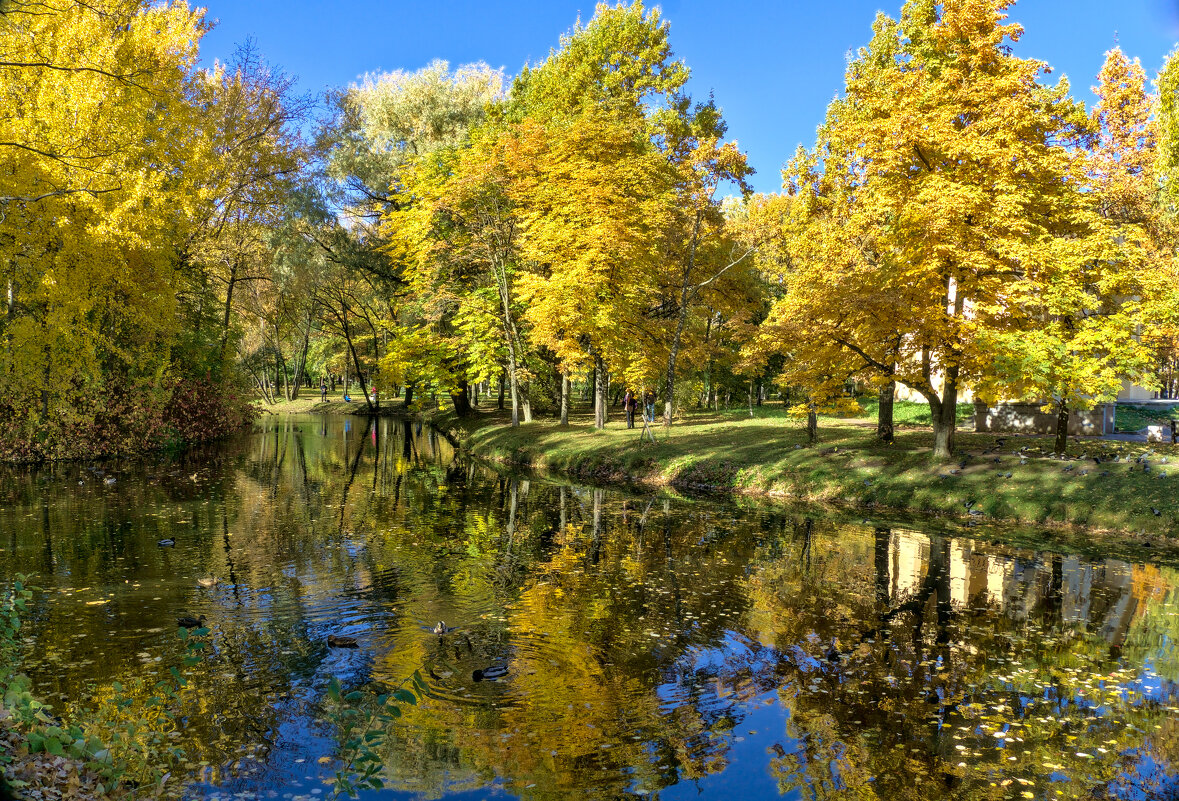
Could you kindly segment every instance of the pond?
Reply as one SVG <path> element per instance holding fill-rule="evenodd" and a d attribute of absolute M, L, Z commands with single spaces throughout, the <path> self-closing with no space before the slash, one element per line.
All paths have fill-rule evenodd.
<path fill-rule="evenodd" d="M 146 462 L 60 466 L 0 473 L 0 579 L 31 572 L 41 589 L 26 624 L 22 668 L 57 712 L 150 738 L 177 754 L 170 790 L 191 797 L 328 798 L 352 738 L 369 730 L 384 789 L 362 791 L 365 798 L 1066 798 L 1163 798 L 1179 790 L 1179 571 L 1168 567 L 1013 548 L 978 527 L 972 537 L 948 536 L 937 520 L 905 525 L 789 506 L 586 487 L 470 463 L 431 429 L 392 419 L 269 416 L 250 434 L 212 449 Z M 372 715 L 374 699 L 401 687 L 414 693 L 396 718 Z M 204 615 L 208 632 L 178 637 L 178 617 Z M 356 648 L 328 647 L 328 636 L 356 638 Z M 161 705 L 143 703 L 172 686 Z M 332 700 L 333 681 L 349 700 Z"/>

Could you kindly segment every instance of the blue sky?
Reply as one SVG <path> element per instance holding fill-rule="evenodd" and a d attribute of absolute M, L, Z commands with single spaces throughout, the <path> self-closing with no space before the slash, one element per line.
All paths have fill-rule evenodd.
<path fill-rule="evenodd" d="M 542 60 L 579 16 L 592 17 L 593 0 L 433 0 L 319 0 L 209 0 L 209 16 L 219 21 L 202 45 L 202 60 L 228 59 L 236 44 L 251 35 L 268 59 L 299 78 L 302 90 L 318 92 L 330 86 L 348 85 L 365 72 L 418 68 L 438 57 L 455 65 L 482 60 L 513 75 L 525 62 Z M 667 0 L 659 4 L 670 23 L 673 49 L 692 68 L 691 91 L 700 97 L 713 92 L 729 123 L 730 136 L 737 139 L 757 171 L 752 182 L 758 191 L 777 191 L 781 186 L 780 169 L 800 143 L 810 146 L 829 100 L 840 90 L 847 52 L 867 42 L 877 9 L 896 17 L 902 0 L 766 0 Z M 1152 78 L 1179 37 L 1179 0 L 1021 0 L 1009 12 L 1026 30 L 1016 52 L 1050 63 L 1054 78 L 1067 74 L 1075 96 L 1088 103 L 1104 53 L 1118 42 L 1127 54 L 1139 57 Z"/>

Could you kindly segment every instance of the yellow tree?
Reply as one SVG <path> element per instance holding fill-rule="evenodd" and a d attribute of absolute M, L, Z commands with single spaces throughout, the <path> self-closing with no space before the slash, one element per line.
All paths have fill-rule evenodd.
<path fill-rule="evenodd" d="M 182 3 L 150 3 L 143 0 L 106 0 L 62 3 L 11 2 L 0 16 L 0 173 L 6 177 L 0 195 L 0 274 L 6 290 L 6 312 L 0 324 L 3 397 L 11 404 L 9 419 L 23 419 L 32 405 L 40 406 L 40 423 L 74 414 L 83 398 L 103 397 L 105 377 L 117 374 L 119 383 L 144 380 L 158 388 L 175 331 L 173 233 L 192 208 L 202 165 L 188 152 L 197 138 L 190 98 L 197 43 L 205 30 L 201 14 Z"/>
<path fill-rule="evenodd" d="M 431 261 L 431 248 L 419 245 L 432 237 L 429 219 L 438 191 L 446 187 L 445 174 L 434 171 L 467 147 L 472 130 L 483 122 L 501 94 L 503 75 L 481 63 L 451 69 L 446 62 L 436 61 L 415 73 L 395 72 L 370 76 L 335 99 L 336 116 L 318 137 L 327 154 L 327 172 L 334 182 L 328 198 L 347 225 L 337 223 L 329 237 L 319 236 L 333 262 L 342 250 L 357 251 L 361 245 L 375 252 L 357 265 L 385 285 L 413 290 L 392 292 L 386 324 L 393 330 L 395 357 L 411 358 L 402 368 L 385 359 L 388 375 L 407 377 L 407 393 L 412 396 L 416 376 L 449 393 L 459 416 L 469 413 L 468 384 L 502 375 L 503 334 L 496 324 L 498 301 L 489 284 L 456 280 L 468 272 Z M 444 358 L 427 371 L 423 359 Z M 412 346 L 431 344 L 412 356 Z"/>
<path fill-rule="evenodd" d="M 517 204 L 521 227 L 519 242 L 520 256 L 531 269 L 520 276 L 517 285 L 533 344 L 551 349 L 567 374 L 591 353 L 599 380 L 595 398 L 595 426 L 605 426 L 606 393 L 603 379 L 607 370 L 616 375 L 625 375 L 637 352 L 636 331 L 649 302 L 650 282 L 658 254 L 658 236 L 669 214 L 667 190 L 670 176 L 663 158 L 650 146 L 643 118 L 590 108 L 581 114 L 545 125 L 529 118 L 506 134 L 512 195 Z"/>
<path fill-rule="evenodd" d="M 751 193 L 746 179 L 754 172 L 735 142 L 724 142 L 727 126 L 713 102 L 692 105 L 686 97 L 678 97 L 673 104 L 674 114 L 660 115 L 665 126 L 660 135 L 673 172 L 674 215 L 661 238 L 663 271 L 658 290 L 661 327 L 666 355 L 664 374 L 664 425 L 670 427 L 675 408 L 678 372 L 690 321 L 711 304 L 718 305 L 714 299 L 729 293 L 734 297 L 752 269 L 752 248 L 745 245 L 725 217 L 723 203 L 726 192 L 735 188 L 743 197 Z M 710 315 L 705 315 L 705 326 L 708 330 Z"/>
<path fill-rule="evenodd" d="M 895 376 L 928 399 L 934 423 L 934 458 L 947 458 L 952 451 L 957 399 L 963 383 L 980 378 L 991 368 L 993 336 L 1038 328 L 1045 314 L 1041 299 L 1046 288 L 1076 280 L 1082 264 L 1108 252 L 1109 242 L 1094 236 L 1093 205 L 1084 197 L 1086 153 L 1090 124 L 1082 106 L 1069 98 L 1066 82 L 1047 87 L 1038 80 L 1047 69 L 1041 62 L 1015 57 L 1009 45 L 1022 35 L 1019 25 L 1004 23 L 1008 0 L 908 0 L 898 22 L 880 15 L 871 44 L 860 51 L 847 70 L 845 96 L 832 103 L 814 162 L 823 164 L 821 182 L 802 169 L 789 178 L 799 191 L 833 203 L 834 218 L 856 245 L 825 266 L 837 291 L 821 293 L 812 312 L 848 335 L 843 345 L 879 373 L 895 368 Z M 881 350 L 898 332 L 903 335 L 896 351 Z M 855 305 L 835 307 L 846 299 Z"/>
<path fill-rule="evenodd" d="M 1152 254 L 1152 261 L 1162 269 L 1155 273 L 1156 279 L 1148 296 L 1148 310 L 1152 323 L 1144 333 L 1144 339 L 1154 348 L 1161 378 L 1165 378 L 1164 388 L 1172 398 L 1179 390 L 1179 299 L 1176 295 L 1176 266 L 1174 257 L 1175 225 L 1179 218 L 1179 107 L 1179 49 L 1169 55 L 1156 80 L 1157 92 L 1155 111 L 1157 141 L 1154 164 L 1144 165 L 1144 171 L 1152 170 L 1162 188 L 1161 196 L 1153 209 L 1154 217 L 1163 227 L 1154 240 L 1160 244 L 1159 252 Z"/>
<path fill-rule="evenodd" d="M 885 443 L 893 439 L 892 407 L 898 358 L 904 337 L 895 309 L 905 301 L 894 293 L 864 293 L 858 282 L 873 280 L 870 273 L 879 268 L 880 253 L 874 249 L 874 229 L 858 230 L 849 225 L 850 197 L 837 172 L 821 173 L 816 167 L 812 155 L 801 151 L 788 168 L 791 193 L 762 200 L 754 205 L 750 221 L 764 231 L 756 262 L 778 291 L 757 336 L 745 344 L 746 355 L 762 362 L 775 353 L 784 357 L 781 382 L 802 390 L 809 434 L 812 442 L 817 440 L 815 411 L 838 406 L 848 379 L 858 375 L 879 386 L 877 437 Z"/>
<path fill-rule="evenodd" d="M 513 86 L 509 114 L 540 119 L 570 119 L 588 110 L 601 109 L 644 118 L 648 146 L 660 154 L 667 169 L 665 206 L 672 213 L 661 216 L 662 230 L 647 229 L 659 251 L 657 268 L 647 281 L 647 308 L 640 325 L 632 333 L 644 365 L 632 367 L 630 378 L 662 383 L 665 394 L 665 421 L 670 424 L 682 353 L 689 342 L 694 362 L 707 363 L 704 339 L 714 315 L 706 312 L 742 295 L 731 286 L 742 283 L 738 268 L 749 268 L 748 252 L 731 233 L 722 208 L 723 196 L 731 189 L 747 194 L 746 178 L 753 172 L 735 142 L 725 142 L 726 124 L 714 103 L 694 103 L 683 91 L 690 72 L 684 62 L 673 57 L 668 28 L 658 8 L 646 9 L 640 0 L 627 4 L 598 4 L 593 19 L 562 38 L 560 47 L 538 66 L 524 70 Z"/>
<path fill-rule="evenodd" d="M 489 124 L 471 131 L 469 145 L 459 148 L 442 148 L 416 160 L 401 173 L 401 182 L 415 202 L 386 215 L 382 226 L 396 251 L 407 259 L 406 277 L 410 285 L 434 296 L 434 303 L 461 307 L 468 297 L 479 304 L 490 296 L 495 297 L 496 319 L 506 349 L 513 426 L 519 425 L 522 412 L 525 422 L 531 421 L 531 407 L 527 392 L 528 374 L 524 361 L 528 343 L 522 325 L 520 304 L 514 288 L 519 270 L 517 246 L 519 227 L 516 206 L 510 190 L 511 182 L 504 141 L 496 125 Z"/>
<path fill-rule="evenodd" d="M 1042 284 L 1036 299 L 1041 318 L 1038 325 L 1029 331 L 987 332 L 995 354 L 994 371 L 979 383 L 981 393 L 1041 399 L 1057 416 L 1055 452 L 1065 451 L 1071 410 L 1116 399 L 1124 380 L 1153 384 L 1153 347 L 1139 335 L 1145 323 L 1160 311 L 1158 301 L 1173 295 L 1168 276 L 1173 239 L 1158 201 L 1158 184 L 1155 176 L 1156 134 L 1144 71 L 1117 49 L 1108 52 L 1095 89 L 1099 101 L 1092 114 L 1096 141 L 1087 164 L 1089 191 L 1082 196 L 1092 208 L 1085 223 L 1089 239 L 1087 258 L 1063 254 L 1058 274 Z"/>

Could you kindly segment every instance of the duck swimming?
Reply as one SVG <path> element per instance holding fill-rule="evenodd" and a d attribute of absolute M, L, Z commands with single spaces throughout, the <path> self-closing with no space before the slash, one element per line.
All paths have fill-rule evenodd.
<path fill-rule="evenodd" d="M 211 588 L 219 583 L 219 578 L 212 576 L 213 577 L 198 578 L 197 581 L 198 585 L 204 588 Z"/>
<path fill-rule="evenodd" d="M 499 679 L 507 675 L 509 669 L 505 666 L 499 665 L 494 665 L 485 669 L 472 671 L 472 679 L 476 682 Z"/>
<path fill-rule="evenodd" d="M 172 547 L 175 545 L 176 541 L 174 537 L 170 537 L 165 539 L 159 540 L 157 544 L 160 547 Z"/>
<path fill-rule="evenodd" d="M 328 646 L 332 648 L 358 648 L 358 642 L 356 638 L 348 636 L 328 635 L 327 640 Z"/>
<path fill-rule="evenodd" d="M 438 621 L 432 630 L 433 633 L 439 636 L 442 636 L 455 630 L 456 627 L 447 626 L 444 621 Z"/>
<path fill-rule="evenodd" d="M 187 629 L 197 628 L 202 627 L 207 617 L 203 614 L 196 618 L 189 616 L 183 616 L 177 619 L 177 626 Z"/>

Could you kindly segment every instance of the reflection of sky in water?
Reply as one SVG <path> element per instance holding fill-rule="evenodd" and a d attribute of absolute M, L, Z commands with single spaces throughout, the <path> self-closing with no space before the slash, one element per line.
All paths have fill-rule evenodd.
<path fill-rule="evenodd" d="M 647 790 L 665 798 L 811 797 L 812 792 L 873 792 L 927 798 L 986 790 L 991 781 L 1011 781 L 1010 792 L 1082 792 L 1123 754 L 1113 797 L 1148 797 L 1131 785 L 1173 770 L 1179 749 L 1176 727 L 1176 573 L 1169 569 L 1010 548 L 984 539 L 948 539 L 915 525 L 835 524 L 795 508 L 639 496 L 497 473 L 455 462 L 449 444 L 429 431 L 348 419 L 269 420 L 252 439 L 172 462 L 112 466 L 120 481 L 110 490 L 73 464 L 13 475 L 13 495 L 0 497 L 0 576 L 33 569 L 46 590 L 30 620 L 25 666 L 45 697 L 84 704 L 86 682 L 153 680 L 182 653 L 173 622 L 179 614 L 208 615 L 212 658 L 195 670 L 181 713 L 199 778 L 194 795 L 239 792 L 312 797 L 335 770 L 336 735 L 323 704 L 328 681 L 385 691 L 419 669 L 429 692 L 390 732 L 386 797 L 611 798 Z M 357 649 L 328 649 L 329 634 L 357 637 Z M 505 670 L 495 681 L 474 681 L 475 670 Z M 440 639 L 430 631 L 440 619 L 456 630 Z M 201 589 L 196 580 L 212 574 L 222 583 Z M 155 543 L 175 535 L 174 549 Z"/>

